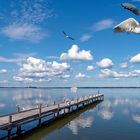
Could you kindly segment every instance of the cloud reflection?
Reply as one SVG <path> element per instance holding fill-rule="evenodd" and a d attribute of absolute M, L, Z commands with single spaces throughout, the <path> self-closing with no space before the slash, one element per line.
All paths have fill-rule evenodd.
<path fill-rule="evenodd" d="M 74 135 L 77 135 L 81 128 L 84 128 L 91 127 L 91 126 L 93 122 L 93 116 L 81 116 L 72 121 L 70 123 L 68 126 L 68 127 L 72 132 Z"/>

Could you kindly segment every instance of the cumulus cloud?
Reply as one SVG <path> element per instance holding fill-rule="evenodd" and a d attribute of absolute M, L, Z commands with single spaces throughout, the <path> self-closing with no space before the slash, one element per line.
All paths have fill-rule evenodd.
<path fill-rule="evenodd" d="M 93 24 L 92 30 L 99 31 L 110 28 L 113 26 L 114 22 L 112 19 L 105 19 L 103 20 L 102 20 L 98 22 L 94 25 Z"/>
<path fill-rule="evenodd" d="M 80 73 L 78 73 L 75 77 L 76 80 L 79 80 L 84 78 L 88 78 L 89 77 L 84 74 Z"/>
<path fill-rule="evenodd" d="M 82 42 L 85 42 L 91 39 L 92 37 L 92 35 L 90 34 L 83 34 L 80 38 L 81 43 Z"/>
<path fill-rule="evenodd" d="M 100 71 L 103 72 L 97 76 L 100 76 L 98 77 L 104 78 L 102 77 L 115 78 L 122 78 L 135 77 L 139 77 L 140 75 L 140 70 L 134 70 L 130 72 L 126 73 L 122 72 L 119 72 L 113 71 L 109 69 L 105 69 Z"/>
<path fill-rule="evenodd" d="M 43 79 L 48 80 L 48 78 L 55 76 L 61 77 L 59 76 L 66 74 L 64 73 L 69 72 L 70 68 L 70 65 L 66 63 L 59 63 L 55 61 L 51 62 L 47 62 L 44 60 L 32 57 L 28 57 L 30 58 L 27 58 L 25 62 L 22 64 L 21 65 L 20 70 L 19 68 L 19 73 L 18 75 L 13 77 L 14 80 L 16 81 L 20 81 L 20 82 L 24 81 L 31 82 L 39 80 L 37 79 L 42 79 L 41 81 L 45 81 Z"/>
<path fill-rule="evenodd" d="M 92 56 L 90 51 L 82 50 L 80 51 L 78 46 L 76 45 L 72 45 L 72 48 L 69 49 L 67 53 L 63 53 L 60 55 L 60 59 L 62 60 L 66 60 L 81 61 L 88 61 L 93 60 L 93 56 Z"/>
<path fill-rule="evenodd" d="M 126 62 L 122 63 L 120 65 L 121 68 L 128 68 L 128 63 Z"/>
<path fill-rule="evenodd" d="M 7 69 L 0 69 L 0 74 L 5 73 L 7 73 Z"/>
<path fill-rule="evenodd" d="M 114 65 L 111 59 L 107 58 L 102 59 L 100 62 L 97 62 L 98 67 L 102 69 L 110 68 Z"/>
<path fill-rule="evenodd" d="M 140 63 L 140 53 L 136 54 L 138 55 L 133 56 L 130 60 L 131 63 Z"/>
<path fill-rule="evenodd" d="M 91 71 L 95 69 L 94 66 L 90 65 L 88 66 L 87 67 L 87 71 Z"/>

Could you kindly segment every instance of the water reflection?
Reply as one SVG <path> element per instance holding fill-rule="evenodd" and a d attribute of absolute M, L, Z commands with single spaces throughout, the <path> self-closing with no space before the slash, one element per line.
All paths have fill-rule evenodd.
<path fill-rule="evenodd" d="M 132 118 L 135 122 L 140 123 L 140 113 L 134 113 L 133 115 L 132 113 Z"/>
<path fill-rule="evenodd" d="M 37 140 L 44 139 L 42 140 L 47 140 L 49 135 L 50 135 L 54 132 L 56 132 L 60 134 L 60 129 L 64 128 L 64 127 L 69 129 L 72 133 L 72 134 L 77 135 L 79 132 L 81 128 L 87 128 L 92 126 L 93 122 L 93 120 L 94 120 L 92 115 L 88 116 L 86 116 L 88 115 L 83 113 L 86 112 L 92 109 L 95 110 L 96 105 L 101 103 L 96 103 L 98 104 L 93 104 L 84 108 L 85 109 L 79 110 L 76 112 L 75 113 L 63 118 L 63 119 L 56 120 L 55 123 L 53 123 L 47 126 L 48 127 L 43 126 L 42 128 L 38 129 L 32 131 L 27 134 L 26 134 L 19 138 L 19 140 L 26 140 L 30 139 Z M 53 139 L 58 139 L 58 136 L 57 136 Z M 65 137 L 64 138 L 65 140 Z"/>
<path fill-rule="evenodd" d="M 4 103 L 0 103 L 0 108 L 4 108 L 5 106 L 5 104 Z"/>
<path fill-rule="evenodd" d="M 83 128 L 91 127 L 91 126 L 93 122 L 93 116 L 85 116 L 81 115 L 81 116 L 72 121 L 68 124 L 68 128 L 72 131 L 73 134 L 77 135 L 80 129 Z"/>
<path fill-rule="evenodd" d="M 100 109 L 99 110 L 98 114 L 102 119 L 109 120 L 114 116 L 114 112 L 112 108 L 113 107 L 103 107 Z"/>
<path fill-rule="evenodd" d="M 131 88 L 125 89 L 102 89 L 101 87 L 100 91 L 106 96 L 103 102 L 99 104 L 96 108 L 92 109 L 91 107 L 89 111 L 85 110 L 84 109 L 85 113 L 81 112 L 80 114 L 75 114 L 58 121 L 52 125 L 46 128 L 42 128 L 41 130 L 33 131 L 33 133 L 27 135 L 25 139 L 35 139 L 33 140 L 43 139 L 52 140 L 57 139 L 66 140 L 66 136 L 68 140 L 84 139 L 87 140 L 92 140 L 94 135 L 94 139 L 101 139 L 105 140 L 110 139 L 134 139 L 139 140 L 140 120 L 140 89 L 129 89 Z M 53 104 L 54 101 L 59 102 L 63 101 L 67 99 L 72 99 L 76 97 L 76 94 L 71 92 L 70 89 L 15 89 L 9 92 L 5 90 L 1 92 L 0 99 L 0 111 L 4 110 L 8 107 L 7 112 L 12 105 L 15 107 L 15 104 L 19 104 L 23 109 L 28 109 L 37 106 L 40 102 L 44 105 L 48 105 Z M 82 96 L 93 93 L 97 89 L 82 89 L 78 88 L 78 96 Z M 58 138 L 59 135 L 62 138 Z"/>

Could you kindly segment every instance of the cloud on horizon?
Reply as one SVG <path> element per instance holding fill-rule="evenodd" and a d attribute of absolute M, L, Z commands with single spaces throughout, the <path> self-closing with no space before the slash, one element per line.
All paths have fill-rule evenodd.
<path fill-rule="evenodd" d="M 58 77 L 62 76 L 66 73 L 69 72 L 71 67 L 70 66 L 68 63 L 59 63 L 55 61 L 51 62 L 46 62 L 45 60 L 32 57 L 30 57 L 26 59 L 27 60 L 23 62 L 20 67 L 19 72 L 16 76 L 13 76 L 13 78 L 15 81 L 22 82 L 28 82 L 41 81 L 45 82 L 43 81 L 51 81 L 49 80 L 53 77 Z"/>

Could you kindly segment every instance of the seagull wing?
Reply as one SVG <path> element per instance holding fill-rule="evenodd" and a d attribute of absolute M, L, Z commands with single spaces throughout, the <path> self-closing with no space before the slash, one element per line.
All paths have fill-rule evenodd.
<path fill-rule="evenodd" d="M 75 39 L 69 36 L 68 38 L 72 40 L 73 40 Z"/>
<path fill-rule="evenodd" d="M 133 12 L 134 14 L 139 15 L 140 15 L 140 10 L 135 7 L 134 5 L 127 3 L 122 3 L 122 5 L 121 3 L 122 7 L 125 7 L 123 8 Z"/>
<path fill-rule="evenodd" d="M 62 32 L 66 37 L 67 35 L 63 30 Z"/>
<path fill-rule="evenodd" d="M 122 22 L 114 27 L 114 32 L 128 32 L 131 30 L 129 29 L 133 29 L 138 26 L 139 26 L 139 24 L 134 18 L 130 18 Z"/>

